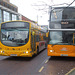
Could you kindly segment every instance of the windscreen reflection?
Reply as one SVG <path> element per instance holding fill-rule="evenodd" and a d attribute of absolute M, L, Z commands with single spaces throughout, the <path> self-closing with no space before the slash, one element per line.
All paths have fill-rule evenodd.
<path fill-rule="evenodd" d="M 75 39 L 73 35 L 75 32 L 73 31 L 50 31 L 49 35 L 50 34 L 49 40 L 50 38 L 49 44 L 58 44 L 61 45 L 59 44 L 63 45 L 65 44 L 66 45 L 73 45 L 73 40 Z"/>
<path fill-rule="evenodd" d="M 14 46 L 12 47 L 22 46 L 26 44 L 28 42 L 29 38 L 29 23 L 25 22 L 9 22 L 7 23 L 3 23 L 1 26 L 1 40 L 2 44 L 3 44 L 7 46 Z"/>
<path fill-rule="evenodd" d="M 3 29 L 1 30 L 2 34 L 2 43 L 7 46 L 21 46 L 26 44 L 28 40 L 29 30 L 25 29 L 20 30 L 22 29 L 5 29 L 7 30 Z"/>

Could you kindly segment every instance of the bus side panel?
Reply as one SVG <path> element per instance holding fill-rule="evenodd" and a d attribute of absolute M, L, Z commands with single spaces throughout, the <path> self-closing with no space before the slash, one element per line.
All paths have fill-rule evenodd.
<path fill-rule="evenodd" d="M 45 50 L 45 44 L 46 42 L 45 41 L 41 41 L 40 43 L 39 41 L 39 51 L 43 50 L 44 48 Z"/>

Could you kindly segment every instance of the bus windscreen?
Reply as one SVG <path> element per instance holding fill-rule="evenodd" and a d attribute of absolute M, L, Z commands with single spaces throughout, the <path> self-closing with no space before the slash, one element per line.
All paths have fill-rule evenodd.
<path fill-rule="evenodd" d="M 10 23 L 5 23 L 1 25 L 1 40 L 2 44 L 6 45 L 7 46 L 13 46 L 14 47 L 21 46 L 25 45 L 28 41 L 29 37 L 29 23 L 23 22 L 10 22 L 12 23 L 8 22 Z"/>

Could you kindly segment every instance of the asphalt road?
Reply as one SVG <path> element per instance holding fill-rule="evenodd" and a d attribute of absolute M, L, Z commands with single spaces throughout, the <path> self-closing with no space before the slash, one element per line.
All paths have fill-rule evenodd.
<path fill-rule="evenodd" d="M 75 68 L 75 58 L 71 57 L 53 57 L 47 56 L 47 49 L 44 50 L 38 54 L 38 55 L 31 58 L 18 57 L 14 58 L 16 57 L 12 57 L 0 56 L 0 75 L 64 75 L 72 69 Z"/>

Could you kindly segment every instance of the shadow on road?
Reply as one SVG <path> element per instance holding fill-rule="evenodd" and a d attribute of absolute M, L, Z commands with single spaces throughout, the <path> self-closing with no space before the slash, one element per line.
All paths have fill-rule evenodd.
<path fill-rule="evenodd" d="M 51 58 L 49 58 L 49 62 L 50 60 L 54 61 L 52 60 L 57 61 L 75 61 L 75 57 L 61 57 L 55 56 L 51 56 Z"/>

